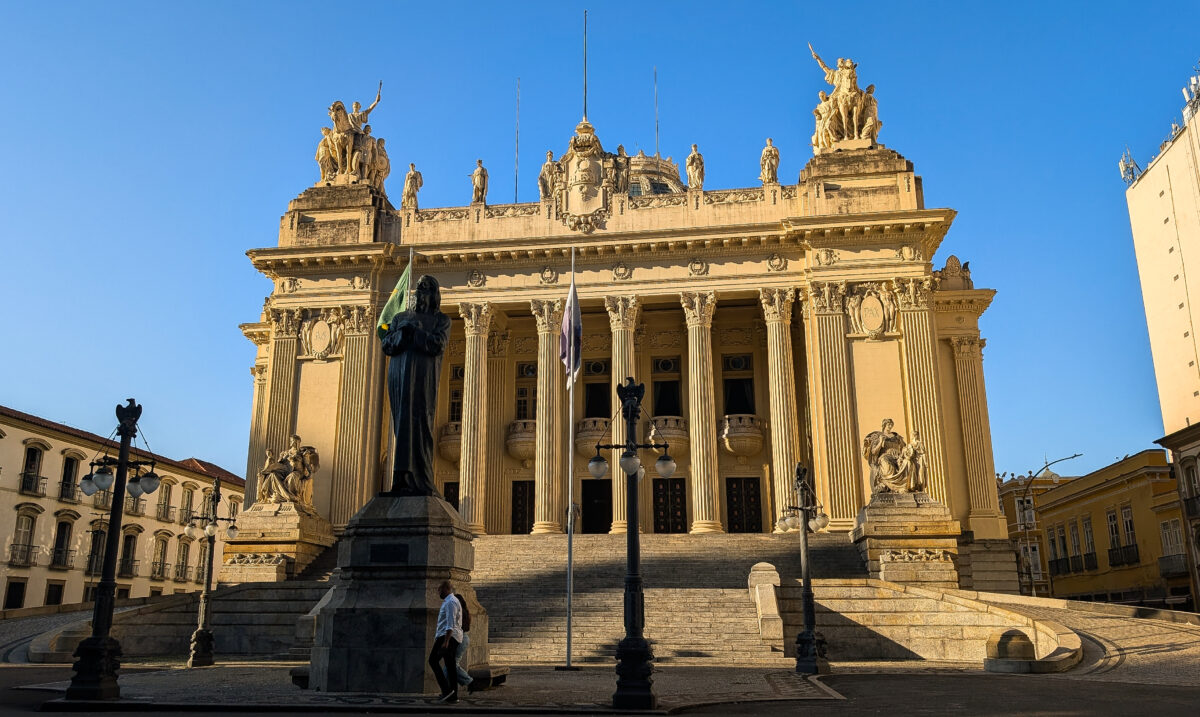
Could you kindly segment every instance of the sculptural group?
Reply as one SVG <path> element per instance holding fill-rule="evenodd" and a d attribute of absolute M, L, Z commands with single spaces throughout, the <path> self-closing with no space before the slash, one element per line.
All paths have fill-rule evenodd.
<path fill-rule="evenodd" d="M 910 443 L 893 430 L 894 422 L 889 417 L 882 422 L 881 430 L 869 433 L 863 441 L 863 457 L 869 462 L 872 493 L 914 493 L 924 491 L 926 474 L 925 452 L 918 432 L 914 432 L 913 439 Z"/>
<path fill-rule="evenodd" d="M 385 180 L 390 172 L 390 163 L 383 139 L 372 136 L 370 125 L 365 123 L 381 99 L 382 81 L 374 102 L 364 110 L 358 102 L 353 102 L 351 111 L 347 112 L 342 101 L 335 101 L 327 111 L 334 127 L 324 127 L 315 158 L 319 166 L 321 174 L 320 183 L 329 185 L 343 181 L 348 184 L 367 183 L 383 193 Z"/>
<path fill-rule="evenodd" d="M 312 512 L 312 476 L 319 468 L 319 455 L 314 447 L 302 445 L 300 435 L 291 435 L 287 449 L 277 456 L 273 450 L 267 449 L 264 468 L 259 472 L 256 499 L 256 503 L 294 503 L 306 512 Z"/>
<path fill-rule="evenodd" d="M 862 90 L 857 85 L 857 64 L 847 58 L 838 58 L 835 68 L 829 67 L 810 46 L 810 52 L 825 74 L 825 81 L 834 87 L 831 95 L 823 91 L 819 93 L 820 103 L 814 110 L 815 122 L 815 132 L 812 138 L 812 145 L 817 152 L 832 148 L 836 143 L 848 140 L 865 140 L 871 144 L 875 143 L 881 124 L 878 118 L 873 84 Z"/>

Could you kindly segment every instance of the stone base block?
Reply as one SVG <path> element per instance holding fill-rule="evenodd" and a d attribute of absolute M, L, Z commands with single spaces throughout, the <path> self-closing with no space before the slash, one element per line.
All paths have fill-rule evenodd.
<path fill-rule="evenodd" d="M 944 588 L 959 588 L 959 577 L 955 562 L 961 528 L 959 522 L 952 519 L 947 508 L 923 493 L 905 494 L 884 493 L 875 495 L 869 505 L 861 510 L 850 536 L 866 562 L 871 577 L 898 583 Z"/>
<path fill-rule="evenodd" d="M 1016 553 L 1011 542 L 1007 540 L 968 540 L 965 534 L 959 546 L 960 584 L 962 589 L 1001 593 L 1019 594 L 1020 590 Z"/>
<path fill-rule="evenodd" d="M 238 515 L 238 537 L 225 542 L 223 563 L 217 581 L 222 584 L 235 584 L 245 582 L 280 582 L 299 573 L 322 552 L 336 541 L 331 524 L 319 515 L 307 511 L 294 503 L 258 503 Z"/>
<path fill-rule="evenodd" d="M 441 581 L 452 580 L 455 590 L 465 598 L 472 617 L 471 640 L 465 662 L 469 670 L 490 669 L 487 656 L 488 619 L 469 582 L 473 561 L 472 534 L 457 513 L 445 501 L 435 497 L 400 497 L 383 495 L 372 500 L 351 519 L 338 545 L 340 574 L 316 615 L 316 632 L 309 672 L 309 685 L 313 690 L 336 692 L 436 693 L 439 688 L 426 662 L 435 637 L 437 616 L 441 601 L 437 592 Z"/>

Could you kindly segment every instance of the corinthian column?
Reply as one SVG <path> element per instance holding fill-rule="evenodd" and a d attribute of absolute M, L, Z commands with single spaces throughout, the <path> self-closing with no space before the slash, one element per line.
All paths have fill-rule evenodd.
<path fill-rule="evenodd" d="M 563 311 L 563 300 L 531 300 L 531 308 L 537 324 L 538 337 L 537 391 L 535 452 L 535 497 L 533 534 L 562 532 L 562 521 L 565 516 L 563 503 L 564 459 L 564 447 L 560 445 L 563 433 L 561 429 L 561 383 L 557 378 L 562 375 L 558 369 L 558 347 Z"/>
<path fill-rule="evenodd" d="M 711 343 L 711 326 L 716 303 L 714 291 L 680 293 L 688 330 L 688 367 L 689 424 L 692 503 L 692 533 L 723 532 L 720 517 L 720 488 L 718 472 L 717 438 Z"/>
<path fill-rule="evenodd" d="M 461 435 L 459 513 L 475 535 L 484 534 L 486 485 L 485 476 L 487 457 L 486 447 L 488 418 L 487 405 L 487 339 L 493 313 L 491 304 L 485 303 L 463 303 L 459 305 L 459 312 L 464 321 L 465 349 Z"/>
<path fill-rule="evenodd" d="M 371 447 L 379 445 L 380 412 L 383 405 L 383 395 L 374 379 L 379 375 L 379 367 L 383 357 L 379 342 L 375 335 L 375 313 L 373 307 L 353 306 L 342 309 L 343 351 L 336 450 L 331 475 L 329 519 L 337 529 L 344 527 L 350 519 L 376 492 L 373 478 L 375 454 Z"/>
<path fill-rule="evenodd" d="M 611 376 L 613 396 L 617 386 L 623 383 L 626 377 L 635 377 L 636 369 L 634 354 L 634 332 L 640 312 L 639 299 L 634 296 L 605 296 L 605 305 L 609 316 L 612 335 L 611 348 Z M 627 532 L 627 506 L 626 477 L 623 471 L 616 469 L 612 471 L 613 517 L 610 533 L 617 534 Z M 612 421 L 611 432 L 613 444 L 624 444 L 627 435 L 623 416 L 619 415 Z M 620 458 L 621 449 L 615 449 L 611 465 L 618 466 Z"/>
<path fill-rule="evenodd" d="M 779 518 L 788 505 L 799 505 L 793 479 L 794 466 L 799 459 L 799 429 L 794 376 L 791 331 L 792 306 L 795 295 L 794 289 L 760 289 L 760 298 L 767 330 L 768 368 L 770 404 L 770 421 L 772 456 L 773 516 Z"/>
<path fill-rule="evenodd" d="M 505 522 L 505 516 L 510 510 L 511 490 L 503 482 L 503 460 L 505 445 L 505 409 L 512 394 L 512 381 L 508 359 L 509 332 L 503 328 L 506 318 L 503 312 L 496 312 L 488 338 L 487 393 L 486 468 L 485 472 L 486 496 L 485 527 L 489 525 L 494 532 L 501 532 Z"/>
<path fill-rule="evenodd" d="M 926 451 L 926 459 L 929 469 L 927 492 L 938 502 L 947 505 L 946 474 L 934 330 L 928 299 L 931 286 L 930 278 L 896 279 L 896 294 L 900 304 L 899 319 L 902 335 L 904 365 L 911 417 L 910 425 L 914 433 L 909 440 L 915 440 L 918 432 Z"/>
<path fill-rule="evenodd" d="M 970 517 L 994 518 L 999 516 L 993 456 L 990 438 L 990 428 L 982 368 L 982 350 L 986 343 L 984 339 L 972 337 L 952 337 L 950 341 L 954 349 L 958 396 L 964 443 L 964 449 L 969 493 Z"/>

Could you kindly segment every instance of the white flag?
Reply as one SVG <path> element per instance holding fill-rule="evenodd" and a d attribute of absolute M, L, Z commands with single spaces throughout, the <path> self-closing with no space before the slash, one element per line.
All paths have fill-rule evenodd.
<path fill-rule="evenodd" d="M 580 351 L 581 347 L 582 327 L 580 308 L 573 274 L 568 298 L 563 317 L 560 336 L 560 356 L 567 374 L 567 385 L 569 386 L 577 379 L 581 365 Z"/>

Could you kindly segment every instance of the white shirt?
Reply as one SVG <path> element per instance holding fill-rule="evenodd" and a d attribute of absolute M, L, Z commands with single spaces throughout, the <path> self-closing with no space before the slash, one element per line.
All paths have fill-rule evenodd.
<path fill-rule="evenodd" d="M 436 632 L 437 639 L 449 633 L 460 644 L 463 639 L 461 606 L 453 592 L 443 600 L 439 610 Z"/>

